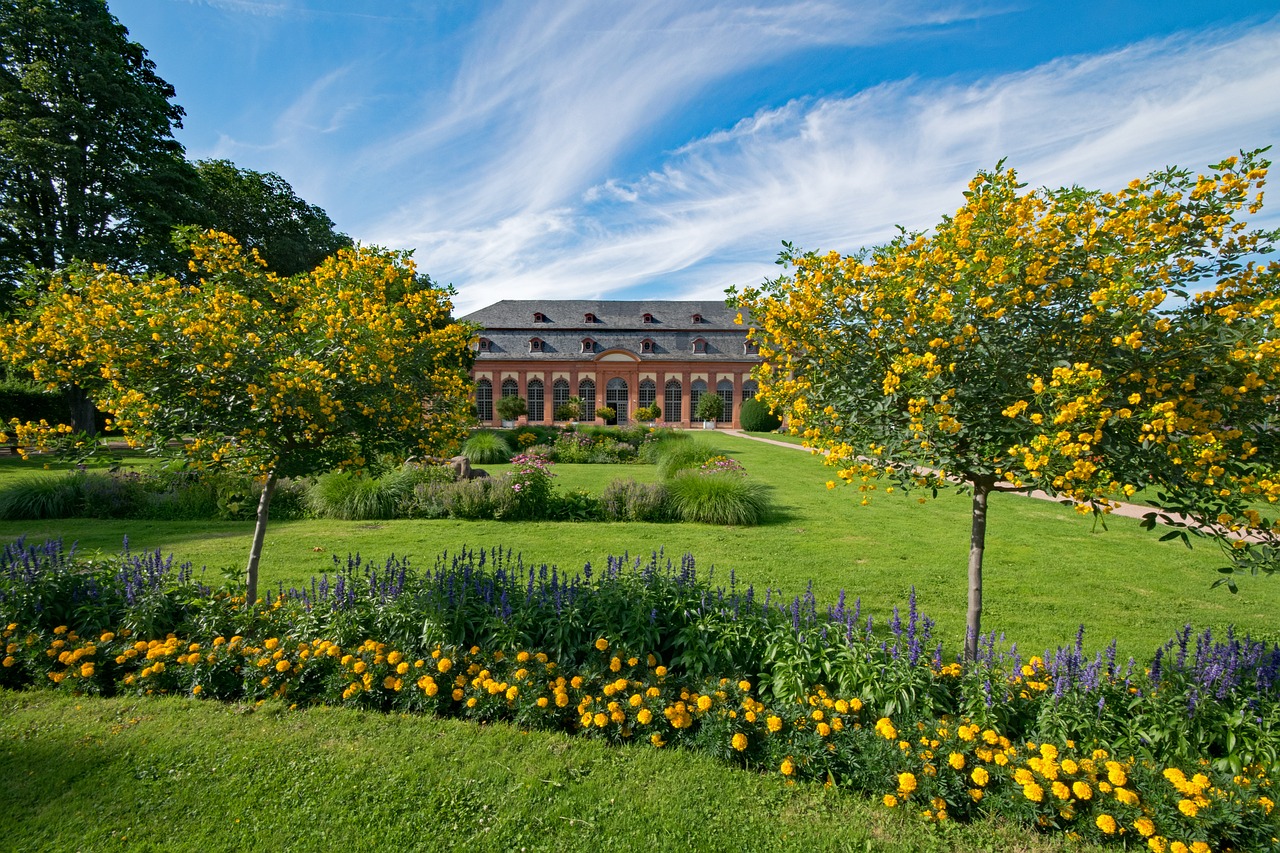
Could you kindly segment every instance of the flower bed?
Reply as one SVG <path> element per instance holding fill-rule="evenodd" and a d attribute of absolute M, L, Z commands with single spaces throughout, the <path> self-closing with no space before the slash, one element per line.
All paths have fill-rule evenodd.
<path fill-rule="evenodd" d="M 1075 645 L 1016 665 L 987 638 L 984 659 L 965 668 L 928 652 L 930 625 L 913 604 L 880 629 L 841 600 L 821 614 L 811 595 L 784 601 L 699 579 L 693 561 L 611 559 L 603 571 L 564 575 L 493 549 L 444 557 L 422 574 L 400 559 L 373 566 L 354 558 L 303 590 L 284 590 L 250 608 L 227 592 L 213 592 L 157 554 L 80 561 L 53 543 L 36 548 L 9 547 L 0 559 L 0 604 L 5 652 L 0 678 L 9 688 L 38 684 L 85 693 L 178 694 L 237 701 L 281 700 L 299 707 L 325 702 L 386 711 L 423 712 L 574 732 L 588 737 L 702 749 L 742 766 L 864 791 L 931 821 L 964 820 L 991 811 L 1046 830 L 1167 850 L 1274 849 L 1273 783 L 1277 649 L 1233 638 L 1220 642 L 1184 631 L 1146 668 L 1116 664 L 1105 652 L 1086 659 L 1079 637 Z"/>

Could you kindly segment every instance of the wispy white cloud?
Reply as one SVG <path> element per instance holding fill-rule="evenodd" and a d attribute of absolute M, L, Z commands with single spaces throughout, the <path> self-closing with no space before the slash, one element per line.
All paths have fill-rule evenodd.
<path fill-rule="evenodd" d="M 777 272 L 772 260 L 783 238 L 807 247 L 851 250 L 887 239 L 895 224 L 924 229 L 959 205 L 962 186 L 975 171 L 1005 157 L 1033 185 L 1113 186 L 1166 164 L 1204 165 L 1241 148 L 1271 144 L 1280 130 L 1280 26 L 1275 21 L 1253 28 L 1150 41 L 1104 55 L 1059 59 L 1022 72 L 975 80 L 904 80 L 844 97 L 799 100 L 744 118 L 734 126 L 679 147 L 655 171 L 640 175 L 609 174 L 607 166 L 625 139 L 610 139 L 597 146 L 551 133 L 551 140 L 503 143 L 513 160 L 491 180 L 479 179 L 471 203 L 418 213 L 383 222 L 379 242 L 418 246 L 420 261 L 438 277 L 460 285 L 459 307 L 464 310 L 502 298 L 549 296 L 718 296 L 728 284 L 750 284 Z M 638 126 L 634 102 L 615 115 L 632 131 Z M 587 82 L 587 104 L 609 87 Z M 501 75 L 516 78 L 518 62 Z M 566 91 L 557 103 L 574 102 Z"/>

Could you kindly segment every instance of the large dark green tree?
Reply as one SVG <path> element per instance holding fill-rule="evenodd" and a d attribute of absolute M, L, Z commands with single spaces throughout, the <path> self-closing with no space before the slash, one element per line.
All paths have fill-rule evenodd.
<path fill-rule="evenodd" d="M 143 47 L 129 39 L 127 29 L 110 13 L 104 0 L 0 0 L 0 309 L 12 298 L 13 286 L 26 269 L 61 270 L 73 259 L 110 264 L 122 270 L 169 266 L 171 225 L 190 218 L 182 203 L 194 188 L 194 173 L 172 131 L 182 126 L 183 109 L 173 102 L 174 88 L 158 76 Z"/>
<path fill-rule="evenodd" d="M 285 276 L 311 270 L 338 250 L 353 245 L 349 237 L 335 230 L 334 224 L 324 210 L 299 198 L 286 180 L 276 173 L 262 173 L 238 167 L 228 160 L 204 160 L 195 164 L 201 184 L 196 194 L 197 204 L 193 223 L 230 234 L 246 249 L 257 249 L 272 271 Z"/>

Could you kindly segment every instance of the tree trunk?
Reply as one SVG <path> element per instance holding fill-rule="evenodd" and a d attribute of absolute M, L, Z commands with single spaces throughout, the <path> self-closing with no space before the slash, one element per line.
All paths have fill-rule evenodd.
<path fill-rule="evenodd" d="M 65 396 L 70 412 L 72 428 L 77 432 L 81 432 L 91 437 L 96 436 L 96 409 L 93 401 L 79 385 L 72 385 L 65 391 Z"/>
<path fill-rule="evenodd" d="M 246 604 L 251 607 L 257 602 L 258 570 L 268 519 L 269 507 L 277 482 L 277 475 L 273 469 L 268 475 L 260 496 L 256 517 L 255 527 L 247 569 Z"/>
<path fill-rule="evenodd" d="M 980 478 L 973 481 L 971 541 L 968 564 L 968 603 L 965 648 L 965 660 L 970 661 L 976 660 L 978 639 L 981 628 L 982 590 L 982 566 L 985 541 L 988 496 L 994 483 L 990 478 Z"/>

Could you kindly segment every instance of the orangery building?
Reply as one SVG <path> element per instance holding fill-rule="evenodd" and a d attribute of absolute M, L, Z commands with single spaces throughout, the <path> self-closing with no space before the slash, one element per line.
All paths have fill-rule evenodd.
<path fill-rule="evenodd" d="M 480 326 L 473 376 L 476 386 L 476 411 L 481 423 L 496 424 L 495 398 L 518 395 L 527 402 L 529 423 L 553 423 L 555 411 L 572 397 L 581 398 L 583 419 L 591 420 L 597 407 L 614 408 L 618 424 L 630 422 L 636 409 L 656 404 L 662 412 L 657 422 L 673 426 L 692 426 L 694 412 L 703 395 L 716 394 L 723 400 L 718 424 L 738 427 L 741 402 L 755 395 L 757 388 L 749 373 L 760 360 L 746 336 L 747 326 L 735 323 L 738 311 L 721 301 L 504 300 L 459 318 Z"/>

